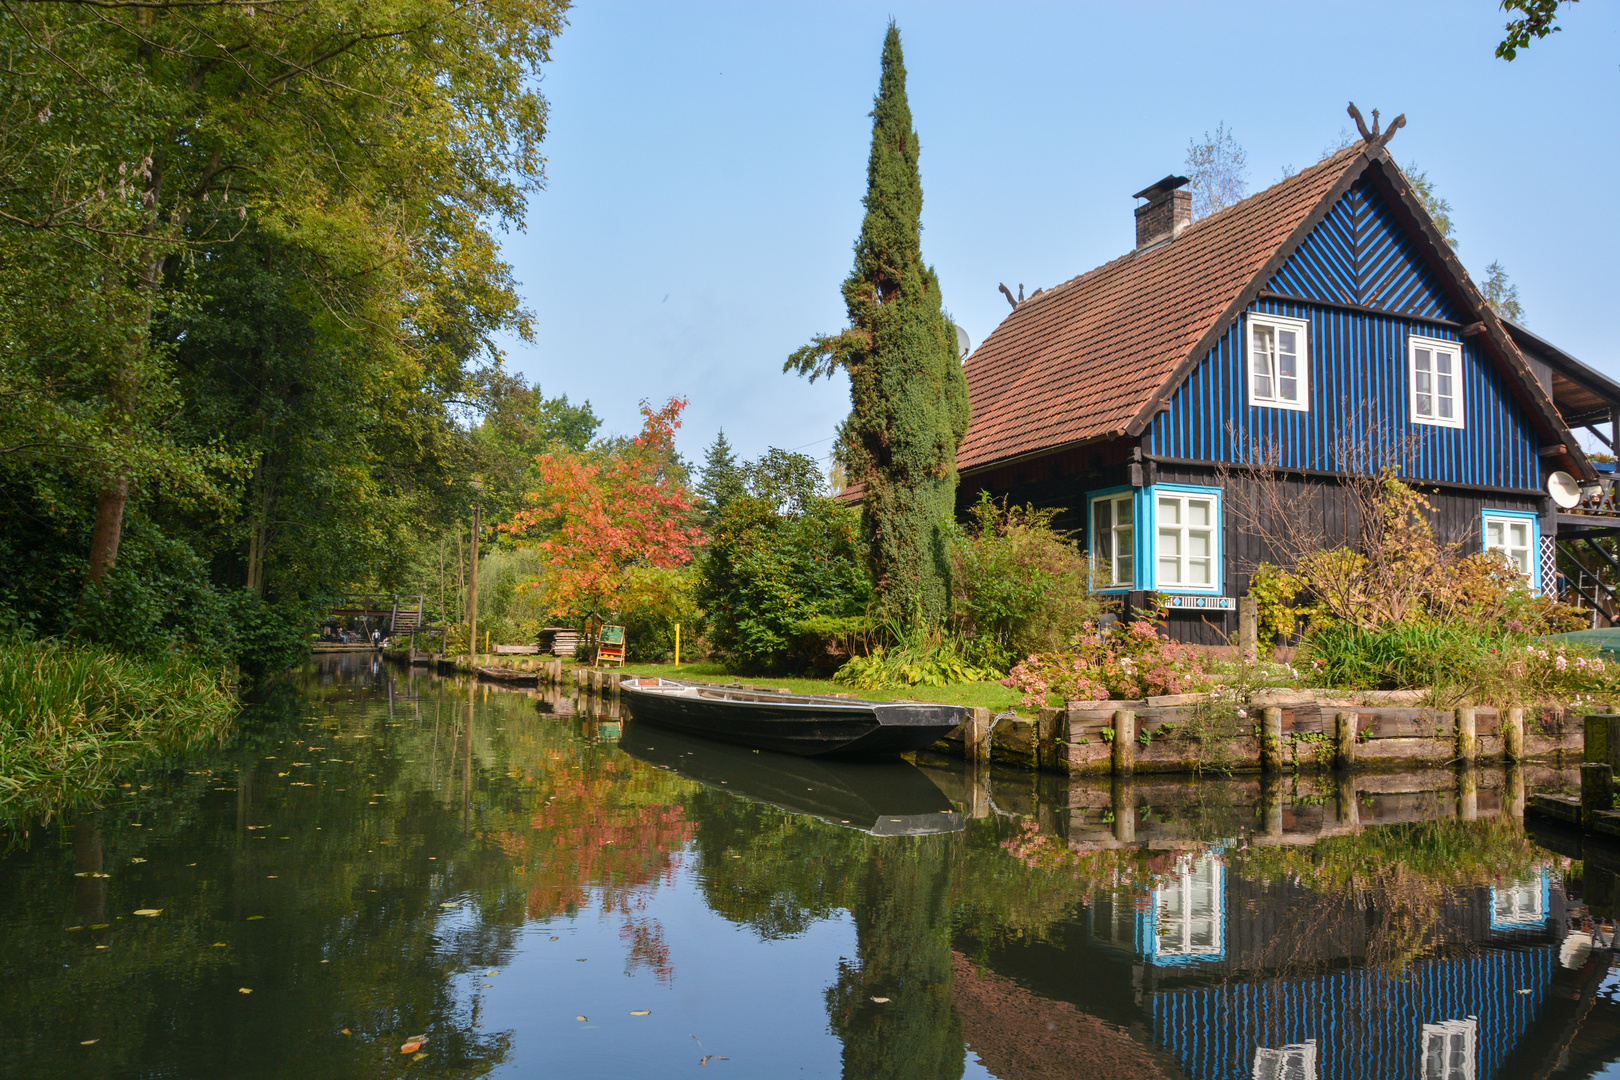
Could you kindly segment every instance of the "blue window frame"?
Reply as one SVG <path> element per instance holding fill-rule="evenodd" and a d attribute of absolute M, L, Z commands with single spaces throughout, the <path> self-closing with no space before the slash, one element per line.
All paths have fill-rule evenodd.
<path fill-rule="evenodd" d="M 1224 551 L 1221 494 L 1220 488 L 1174 484 L 1160 484 L 1144 488 L 1115 487 L 1087 494 L 1088 554 L 1102 573 L 1095 589 L 1100 592 L 1151 591 L 1170 593 L 1219 594 L 1224 586 Z"/>
<path fill-rule="evenodd" d="M 1532 588 L 1538 591 L 1542 588 L 1540 549 L 1539 516 L 1531 512 L 1485 508 L 1481 513 L 1481 548 L 1487 552 L 1498 551 L 1504 554 L 1512 565 L 1527 577 Z"/>

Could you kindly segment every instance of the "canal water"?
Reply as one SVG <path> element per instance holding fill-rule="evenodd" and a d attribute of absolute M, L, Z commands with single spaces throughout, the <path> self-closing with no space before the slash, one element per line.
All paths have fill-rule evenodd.
<path fill-rule="evenodd" d="M 1012 772 L 967 773 L 960 762 L 841 765 L 785 759 L 670 736 L 586 701 L 489 688 L 349 654 L 269 689 L 225 747 L 133 774 L 100 808 L 13 833 L 0 864 L 0 1076 L 238 1078 L 516 1077 L 1229 1078 L 1407 1077 L 1438 1080 L 1620 1075 L 1620 1006 L 1611 969 L 1616 856 L 1565 835 L 1527 835 L 1517 819 L 1525 788 L 1567 782 L 1567 774 L 1485 771 L 1270 785 L 1215 778 L 1097 787 Z"/>

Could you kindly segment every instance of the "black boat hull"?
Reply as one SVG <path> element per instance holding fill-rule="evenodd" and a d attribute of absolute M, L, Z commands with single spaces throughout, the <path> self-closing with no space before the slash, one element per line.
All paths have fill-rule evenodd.
<path fill-rule="evenodd" d="M 621 698 L 635 720 L 694 735 L 755 748 L 810 757 L 877 757 L 894 756 L 930 746 L 960 725 L 966 717 L 966 708 L 922 703 L 875 703 L 799 697 L 745 701 L 683 696 L 635 689 L 628 682 L 621 687 Z"/>

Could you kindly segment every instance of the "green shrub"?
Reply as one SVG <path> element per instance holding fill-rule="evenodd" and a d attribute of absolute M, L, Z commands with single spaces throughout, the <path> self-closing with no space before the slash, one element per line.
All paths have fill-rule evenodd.
<path fill-rule="evenodd" d="M 989 681 L 997 677 L 998 672 L 974 666 L 967 658 L 967 649 L 951 634 L 919 632 L 908 638 L 903 637 L 890 647 L 876 645 L 867 655 L 851 657 L 833 677 L 838 682 L 868 690 L 898 689 L 908 686 L 940 686 Z"/>
<path fill-rule="evenodd" d="M 1358 689 L 1432 689 L 1436 705 L 1468 702 L 1505 704 L 1566 703 L 1586 697 L 1612 695 L 1620 685 L 1620 668 L 1600 658 L 1595 649 L 1567 643 L 1550 644 L 1515 634 L 1490 634 L 1463 623 L 1392 624 L 1371 630 L 1332 620 L 1317 619 L 1306 632 L 1298 668 L 1317 685 Z"/>
<path fill-rule="evenodd" d="M 1051 525 L 1057 511 L 999 504 L 983 491 L 970 511 L 971 523 L 955 535 L 952 551 L 953 624 L 974 663 L 1005 672 L 1023 656 L 1056 650 L 1102 613 L 1103 601 L 1089 590 L 1089 563 L 1071 539 Z"/>

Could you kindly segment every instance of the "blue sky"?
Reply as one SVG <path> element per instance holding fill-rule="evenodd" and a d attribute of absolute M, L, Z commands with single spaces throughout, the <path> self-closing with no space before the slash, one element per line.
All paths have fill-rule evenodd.
<path fill-rule="evenodd" d="M 1188 139 L 1225 122 L 1248 153 L 1251 192 L 1314 160 L 1349 126 L 1346 101 L 1409 121 L 1390 146 L 1398 161 L 1419 163 L 1453 206 L 1459 256 L 1476 278 L 1498 258 L 1519 287 L 1530 328 L 1618 378 L 1620 353 L 1610 336 L 1620 235 L 1614 190 L 1620 167 L 1620 10 L 1595 0 L 1564 7 L 1561 32 L 1503 63 L 1492 55 L 1506 17 L 1489 1 L 1417 3 L 640 3 L 584 1 L 572 11 L 542 85 L 551 107 L 546 191 L 531 197 L 527 230 L 503 241 L 538 327 L 534 342 L 506 341 L 507 363 L 553 393 L 591 401 L 609 431 L 635 431 L 640 399 L 690 398 L 679 448 L 695 462 L 720 428 L 746 458 L 775 446 L 824 456 L 849 403 L 844 381 L 810 383 L 780 371 L 791 349 L 846 322 L 839 292 L 858 230 L 881 39 L 891 15 L 901 28 L 925 193 L 923 254 L 939 271 L 946 307 L 978 344 L 1009 311 L 996 286 L 1050 287 L 1128 250 L 1134 242 L 1131 193 L 1184 165 Z"/>

